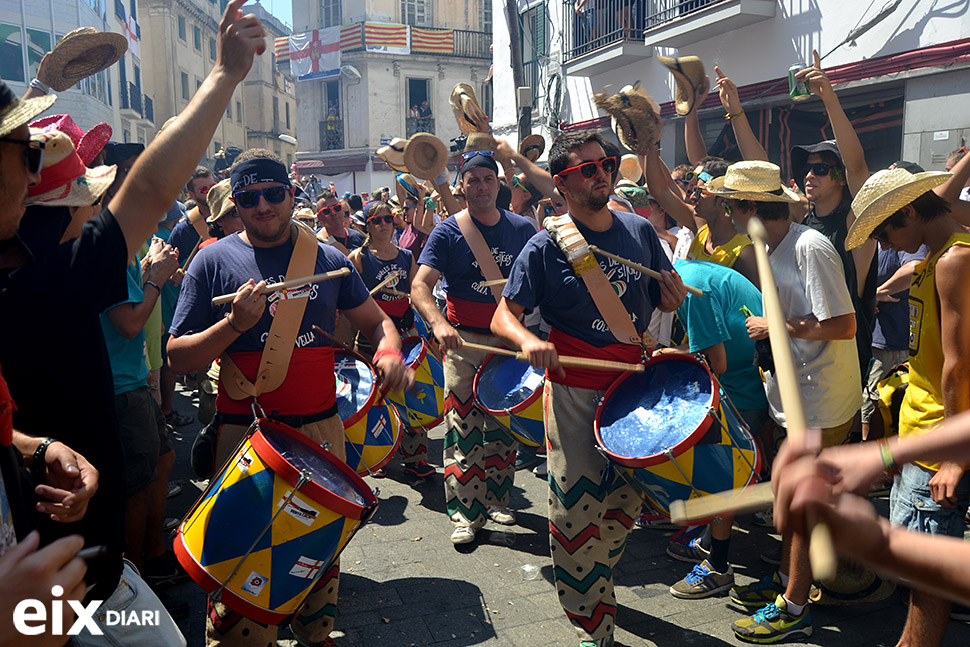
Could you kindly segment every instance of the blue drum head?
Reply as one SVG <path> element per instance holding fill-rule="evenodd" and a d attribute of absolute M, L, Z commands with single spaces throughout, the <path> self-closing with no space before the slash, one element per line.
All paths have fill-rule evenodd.
<path fill-rule="evenodd" d="M 423 339 L 416 337 L 410 337 L 402 340 L 402 353 L 405 358 L 403 362 L 405 366 L 413 366 L 418 362 L 423 345 L 422 344 Z"/>
<path fill-rule="evenodd" d="M 533 367 L 528 363 L 511 357 L 492 356 L 482 368 L 477 381 L 477 394 L 480 404 L 489 409 L 503 412 L 522 403 L 543 384 L 544 372 Z"/>
<path fill-rule="evenodd" d="M 334 364 L 336 384 L 336 396 L 339 418 L 346 420 L 365 407 L 375 386 L 373 374 L 368 366 L 359 360 L 338 351 L 335 355 Z"/>
<path fill-rule="evenodd" d="M 601 406 L 599 418 L 599 435 L 604 449 L 617 456 L 635 459 L 663 458 L 664 451 L 671 450 L 689 438 L 705 424 L 713 402 L 712 381 L 706 368 L 695 360 L 670 359 L 646 363 L 645 372 L 631 374 L 615 387 Z"/>

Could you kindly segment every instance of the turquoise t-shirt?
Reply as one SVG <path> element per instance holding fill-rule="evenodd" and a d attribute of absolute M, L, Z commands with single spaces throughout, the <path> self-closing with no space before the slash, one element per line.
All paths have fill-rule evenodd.
<path fill-rule="evenodd" d="M 167 332 L 173 318 L 175 309 L 179 294 L 180 288 L 169 280 L 161 286 L 161 313 L 163 328 L 163 334 Z M 162 224 L 159 227 L 155 235 L 163 240 L 167 243 L 172 232 Z M 179 258 L 180 267 L 184 267 L 187 258 Z"/>
<path fill-rule="evenodd" d="M 744 305 L 756 316 L 763 316 L 761 292 L 746 278 L 735 270 L 711 262 L 691 260 L 675 260 L 674 267 L 684 282 L 702 290 L 705 296 L 699 297 L 689 293 L 676 313 L 687 331 L 690 352 L 695 353 L 719 343 L 724 343 L 727 370 L 719 376 L 722 387 L 738 410 L 766 409 L 767 401 L 759 371 L 754 363 L 755 342 L 748 336 L 745 324 L 746 317 L 741 310 Z"/>
<path fill-rule="evenodd" d="M 119 335 L 106 312 L 101 313 L 100 318 L 112 371 L 115 396 L 147 386 L 148 368 L 146 363 L 145 334 L 144 327 L 132 340 Z M 128 299 L 112 306 L 112 308 L 125 303 L 140 303 L 144 298 L 141 279 L 140 259 L 137 255 L 129 264 L 127 268 Z"/>

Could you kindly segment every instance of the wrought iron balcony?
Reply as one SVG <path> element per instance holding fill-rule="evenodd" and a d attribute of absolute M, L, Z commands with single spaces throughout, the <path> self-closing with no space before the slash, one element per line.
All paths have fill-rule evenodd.
<path fill-rule="evenodd" d="M 129 83 L 130 109 L 137 113 L 141 117 L 143 113 L 142 108 L 142 94 L 139 86 L 137 86 L 133 83 Z"/>
<path fill-rule="evenodd" d="M 417 133 L 422 132 L 433 134 L 435 133 L 435 121 L 434 117 L 421 117 L 417 118 L 406 118 L 406 136 L 410 137 Z"/>
<path fill-rule="evenodd" d="M 144 94 L 144 111 L 143 115 L 145 119 L 153 123 L 154 123 L 154 117 L 153 102 L 151 98 Z"/>
<path fill-rule="evenodd" d="M 319 122 L 320 134 L 320 146 L 321 150 L 341 150 L 345 148 L 344 141 L 344 121 L 339 119 L 328 119 Z"/>

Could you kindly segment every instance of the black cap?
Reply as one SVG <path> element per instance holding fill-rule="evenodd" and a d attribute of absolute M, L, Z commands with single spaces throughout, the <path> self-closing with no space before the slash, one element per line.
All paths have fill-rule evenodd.
<path fill-rule="evenodd" d="M 827 152 L 834 154 L 838 159 L 839 163 L 844 167 L 844 163 L 836 142 L 835 140 L 826 140 L 815 144 L 792 147 L 790 156 L 791 166 L 791 172 L 799 187 L 803 187 L 804 183 L 804 177 L 800 175 L 802 170 L 807 162 L 808 157 L 813 154 Z"/>
<path fill-rule="evenodd" d="M 916 163 L 903 160 L 900 160 L 893 163 L 889 168 L 900 168 L 905 170 L 913 174 L 925 172 L 925 169 Z"/>

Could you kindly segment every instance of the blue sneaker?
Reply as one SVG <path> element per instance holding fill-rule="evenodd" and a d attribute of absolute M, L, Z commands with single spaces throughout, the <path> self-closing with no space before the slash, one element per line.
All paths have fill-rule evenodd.
<path fill-rule="evenodd" d="M 713 596 L 728 590 L 734 585 L 734 576 L 733 569 L 729 566 L 727 572 L 719 573 L 712 568 L 706 559 L 699 564 L 695 565 L 692 571 L 683 579 L 670 587 L 670 593 L 675 597 L 683 599 L 701 599 Z"/>
<path fill-rule="evenodd" d="M 666 551 L 667 555 L 677 560 L 685 562 L 699 564 L 710 557 L 710 550 L 704 548 L 701 544 L 702 537 L 696 537 L 685 544 L 674 542 L 669 542 Z"/>
<path fill-rule="evenodd" d="M 767 644 L 789 639 L 797 635 L 808 637 L 812 635 L 812 623 L 809 608 L 807 604 L 800 615 L 794 615 L 787 610 L 787 603 L 782 595 L 778 595 L 775 602 L 767 605 L 750 617 L 738 620 L 733 623 L 732 628 L 737 638 L 744 641 Z"/>
<path fill-rule="evenodd" d="M 515 471 L 529 469 L 538 464 L 540 459 L 537 456 L 535 452 L 520 446 L 517 452 L 515 464 Z"/>

